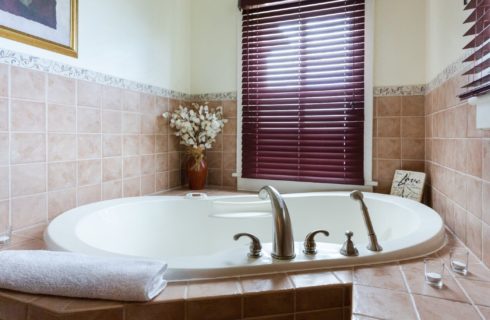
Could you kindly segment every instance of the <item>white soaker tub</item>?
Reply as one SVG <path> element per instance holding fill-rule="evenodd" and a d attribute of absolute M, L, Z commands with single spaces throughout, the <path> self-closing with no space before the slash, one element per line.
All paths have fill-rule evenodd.
<path fill-rule="evenodd" d="M 369 210 L 373 224 L 383 251 L 376 254 L 366 249 L 368 239 L 359 202 L 352 200 L 347 192 L 325 192 L 293 194 L 284 195 L 291 217 L 295 241 L 296 259 L 288 261 L 280 261 L 271 258 L 272 223 L 270 202 L 262 200 L 255 195 L 247 195 L 187 198 L 172 196 L 156 196 L 119 199 L 95 203 L 67 211 L 52 221 L 45 232 L 45 240 L 49 249 L 69 251 L 97 255 L 128 256 L 157 258 L 168 262 L 169 268 L 167 278 L 171 280 L 205 278 L 295 270 L 350 266 L 403 260 L 430 254 L 445 245 L 445 235 L 443 222 L 437 213 L 428 207 L 417 202 L 393 196 L 369 193 L 364 193 L 364 199 Z M 233 235 L 242 232 L 252 233 L 263 242 L 263 256 L 256 259 L 247 257 L 249 240 L 244 238 L 234 242 Z M 323 228 L 330 232 L 330 236 L 316 235 L 318 255 L 312 256 L 303 254 L 303 241 L 308 232 Z M 354 233 L 353 239 L 360 254 L 356 257 L 344 257 L 338 252 L 346 238 L 344 232 L 351 229 Z"/>

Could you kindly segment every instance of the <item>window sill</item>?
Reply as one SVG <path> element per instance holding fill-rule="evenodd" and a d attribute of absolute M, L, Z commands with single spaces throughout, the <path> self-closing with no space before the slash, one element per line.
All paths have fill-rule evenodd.
<path fill-rule="evenodd" d="M 469 104 L 476 106 L 476 125 L 477 129 L 490 129 L 490 93 L 477 97 L 473 97 L 468 100 Z"/>
<path fill-rule="evenodd" d="M 366 183 L 366 185 L 355 185 L 333 184 L 320 183 L 302 182 L 293 181 L 273 180 L 256 179 L 238 178 L 238 182 L 237 189 L 241 191 L 252 191 L 257 192 L 262 187 L 266 185 L 272 185 L 282 193 L 310 192 L 331 191 L 347 191 L 358 190 L 368 192 L 372 192 L 377 183 L 375 182 Z"/>

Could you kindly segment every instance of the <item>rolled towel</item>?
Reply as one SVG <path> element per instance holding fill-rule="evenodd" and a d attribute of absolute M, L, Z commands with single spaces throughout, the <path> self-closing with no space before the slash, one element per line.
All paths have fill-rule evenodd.
<path fill-rule="evenodd" d="M 149 301 L 158 295 L 166 287 L 167 281 L 162 278 L 167 268 L 167 263 L 156 260 L 90 256 L 76 253 L 49 251 L 13 251 L 0 251 L 0 288 L 19 291 L 28 293 L 54 295 L 81 298 L 102 299 L 124 301 Z"/>

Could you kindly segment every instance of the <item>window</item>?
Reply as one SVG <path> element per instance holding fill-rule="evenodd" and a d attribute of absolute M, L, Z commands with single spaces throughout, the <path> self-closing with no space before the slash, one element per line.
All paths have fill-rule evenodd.
<path fill-rule="evenodd" d="M 311 0 L 293 1 L 241 0 L 242 14 L 242 178 L 364 185 L 364 163 L 365 40 L 365 0 Z"/>
<path fill-rule="evenodd" d="M 470 29 L 464 34 L 472 39 L 463 49 L 472 50 L 472 54 L 463 61 L 472 63 L 471 68 L 463 75 L 467 75 L 469 79 L 468 83 L 462 88 L 466 90 L 459 98 L 466 99 L 472 97 L 481 95 L 490 92 L 490 0 L 472 0 L 466 5 L 465 10 L 473 10 L 464 23 L 471 23 Z"/>

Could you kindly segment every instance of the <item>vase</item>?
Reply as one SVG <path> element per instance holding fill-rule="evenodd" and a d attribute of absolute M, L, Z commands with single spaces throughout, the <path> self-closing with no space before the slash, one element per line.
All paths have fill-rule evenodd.
<path fill-rule="evenodd" d="M 198 158 L 190 156 L 187 162 L 187 167 L 186 167 L 189 184 L 189 188 L 192 190 L 200 190 L 204 189 L 206 181 L 207 173 L 208 169 L 206 161 L 204 157 L 200 157 Z"/>

